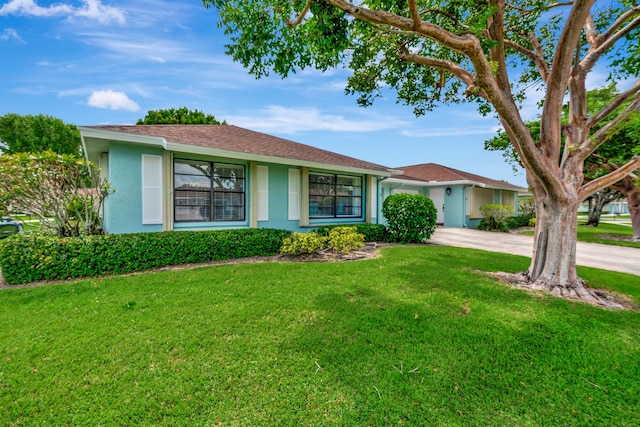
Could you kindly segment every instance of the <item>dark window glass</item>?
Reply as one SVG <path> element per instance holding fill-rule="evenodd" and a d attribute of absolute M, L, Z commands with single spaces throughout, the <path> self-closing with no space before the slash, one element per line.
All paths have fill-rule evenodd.
<path fill-rule="evenodd" d="M 362 177 L 319 173 L 309 173 L 309 214 L 310 218 L 362 217 Z"/>
<path fill-rule="evenodd" d="M 228 164 L 176 159 L 174 163 L 174 217 L 176 222 L 185 221 L 243 221 L 245 217 L 245 166 Z"/>

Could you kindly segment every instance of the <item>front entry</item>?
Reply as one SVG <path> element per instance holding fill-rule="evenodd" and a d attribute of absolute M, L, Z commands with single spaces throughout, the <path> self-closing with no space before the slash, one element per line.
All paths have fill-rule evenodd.
<path fill-rule="evenodd" d="M 436 221 L 438 225 L 444 225 L 444 188 L 429 188 L 429 197 L 433 202 L 437 212 L 437 217 Z"/>

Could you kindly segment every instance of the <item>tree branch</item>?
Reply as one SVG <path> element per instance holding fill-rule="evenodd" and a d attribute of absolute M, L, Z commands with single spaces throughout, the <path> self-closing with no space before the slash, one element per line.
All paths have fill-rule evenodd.
<path fill-rule="evenodd" d="M 314 0 L 307 0 L 307 2 L 297 18 L 293 21 L 288 19 L 287 20 L 286 22 L 289 27 L 293 27 L 298 25 L 302 22 L 309 11 L 310 9 L 311 4 Z"/>
<path fill-rule="evenodd" d="M 626 12 L 617 19 L 606 32 L 599 36 L 594 36 L 594 43 L 592 43 L 588 53 L 581 62 L 581 67 L 588 72 L 590 71 L 601 56 L 619 40 L 640 25 L 640 6 L 636 6 Z M 635 18 L 625 26 L 620 28 L 623 24 L 635 16 Z"/>
<path fill-rule="evenodd" d="M 592 135 L 592 136 L 584 141 L 572 154 L 573 156 L 577 156 L 582 159 L 586 159 L 591 154 L 607 140 L 610 132 L 628 120 L 632 112 L 640 111 L 640 93 L 637 93 L 634 99 L 625 110 Z"/>
<path fill-rule="evenodd" d="M 617 95 L 616 98 L 587 120 L 587 128 L 590 129 L 597 124 L 603 120 L 612 113 L 632 96 L 636 93 L 640 91 L 640 77 L 633 86 L 627 90 Z"/>
<path fill-rule="evenodd" d="M 507 96 L 512 97 L 511 89 L 507 70 L 505 53 L 504 48 L 504 10 L 505 4 L 504 0 L 489 0 L 489 7 L 495 7 L 495 11 L 487 21 L 489 32 L 489 37 L 499 43 L 490 49 L 490 57 L 493 62 L 497 64 L 497 72 L 496 76 L 501 89 Z"/>
<path fill-rule="evenodd" d="M 632 160 L 615 171 L 585 184 L 580 189 L 578 195 L 581 201 L 598 191 L 614 184 L 633 172 L 640 167 L 640 156 L 635 156 Z"/>
<path fill-rule="evenodd" d="M 542 48 L 537 39 L 532 33 L 526 36 L 531 41 L 534 48 L 534 52 L 511 40 L 505 39 L 503 43 L 530 59 L 537 67 L 543 81 L 547 82 L 549 75 L 549 68 L 547 63 L 544 58 L 542 51 Z"/>
<path fill-rule="evenodd" d="M 415 0 L 408 0 L 409 9 L 410 11 L 410 15 L 413 21 L 415 29 L 416 28 L 417 29 L 422 21 L 418 9 L 417 5 Z"/>
<path fill-rule="evenodd" d="M 475 88 L 474 75 L 459 65 L 451 61 L 425 57 L 419 55 L 411 54 L 404 46 L 400 46 L 398 54 L 398 57 L 403 60 L 412 62 L 420 65 L 442 69 L 449 72 L 465 84 L 471 89 Z"/>

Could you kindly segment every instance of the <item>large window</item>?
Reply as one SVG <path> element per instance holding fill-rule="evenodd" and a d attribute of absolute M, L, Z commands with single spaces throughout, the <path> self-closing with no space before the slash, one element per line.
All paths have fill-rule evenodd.
<path fill-rule="evenodd" d="M 331 218 L 362 217 L 362 178 L 357 176 L 353 176 L 319 173 L 309 173 L 309 218 Z"/>
<path fill-rule="evenodd" d="M 243 221 L 245 217 L 245 167 L 241 165 L 176 159 L 174 163 L 174 194 L 175 206 L 174 217 L 176 222 L 187 221 Z"/>

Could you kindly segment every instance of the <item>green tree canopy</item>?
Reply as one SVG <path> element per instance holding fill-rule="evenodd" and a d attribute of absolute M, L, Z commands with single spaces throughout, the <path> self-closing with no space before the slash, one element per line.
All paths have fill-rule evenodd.
<path fill-rule="evenodd" d="M 341 65 L 348 67 L 351 73 L 346 86 L 347 93 L 357 94 L 359 105 L 370 106 L 376 98 L 395 90 L 399 101 L 411 105 L 418 116 L 439 105 L 470 101 L 478 102 L 482 113 L 495 112 L 527 172 L 527 180 L 536 204 L 537 219 L 532 264 L 522 279 L 534 288 L 594 302 L 603 302 L 597 295 L 586 291 L 576 271 L 576 213 L 581 200 L 619 180 L 640 166 L 640 156 L 603 176 L 588 182 L 583 180 L 583 163 L 594 151 L 607 142 L 608 132 L 628 120 L 631 113 L 640 109 L 640 78 L 640 7 L 635 0 L 615 0 L 604 4 L 593 0 L 576 0 L 568 2 L 519 0 L 382 0 L 347 1 L 343 0 L 203 0 L 204 6 L 216 8 L 226 34 L 231 38 L 226 51 L 257 77 L 274 72 L 285 77 L 305 67 L 325 70 Z M 586 77 L 602 59 L 614 79 L 631 77 L 635 82 L 592 116 L 587 115 Z M 544 93 L 539 140 L 534 140 L 518 109 L 527 85 L 538 84 Z M 569 118 L 567 125 L 561 126 L 564 100 L 569 97 Z M 609 116 L 611 121 L 596 131 L 596 126 Z M 618 108 L 628 102 L 627 107 L 614 115 Z"/>
<path fill-rule="evenodd" d="M 182 107 L 177 109 L 175 108 L 154 110 L 149 110 L 144 118 L 137 121 L 136 125 L 167 124 L 198 124 L 221 125 L 227 125 L 226 121 L 220 122 L 213 115 L 204 113 L 198 110 L 190 110 L 186 107 Z"/>
<path fill-rule="evenodd" d="M 11 113 L 0 117 L 0 150 L 5 154 L 14 154 L 24 152 L 40 152 L 48 150 L 61 154 L 68 154 L 77 156 L 80 154 L 81 140 L 78 128 L 72 124 L 66 124 L 60 119 L 41 114 L 35 116 L 31 115 L 23 116 Z"/>

